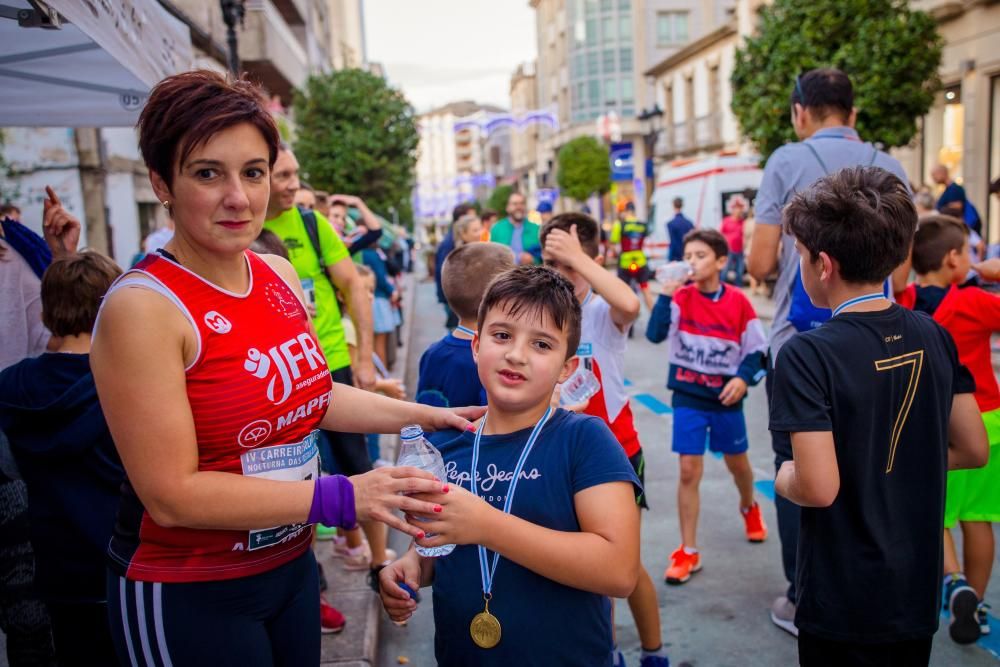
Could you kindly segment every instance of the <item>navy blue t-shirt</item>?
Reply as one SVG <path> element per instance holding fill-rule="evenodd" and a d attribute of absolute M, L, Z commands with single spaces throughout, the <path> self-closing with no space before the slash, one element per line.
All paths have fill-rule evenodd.
<path fill-rule="evenodd" d="M 556 582 L 501 557 L 495 573 L 490 610 L 502 623 L 501 644 L 485 651 L 473 644 L 468 629 L 472 618 L 484 608 L 477 546 L 466 545 L 435 561 L 433 593 L 435 624 L 435 651 L 439 666 L 579 665 L 608 666 L 612 664 L 611 602 L 608 597 L 575 589 Z M 575 510 L 573 494 L 596 485 L 620 481 L 632 482 L 639 490 L 639 481 L 613 434 L 600 419 L 559 410 L 548 420 L 523 468 L 511 513 L 535 524 L 559 531 L 580 532 Z M 477 481 L 480 497 L 501 510 L 516 462 L 530 434 L 531 428 L 512 433 L 482 437 Z M 470 489 L 470 471 L 474 433 L 451 431 L 436 432 L 430 438 L 444 456 L 448 482 Z M 490 563 L 494 552 L 487 552 Z"/>
<path fill-rule="evenodd" d="M 461 407 L 486 404 L 486 396 L 478 375 L 477 366 L 473 357 L 470 340 L 457 338 L 451 333 L 429 347 L 421 356 L 416 399 L 418 403 L 441 407 Z"/>

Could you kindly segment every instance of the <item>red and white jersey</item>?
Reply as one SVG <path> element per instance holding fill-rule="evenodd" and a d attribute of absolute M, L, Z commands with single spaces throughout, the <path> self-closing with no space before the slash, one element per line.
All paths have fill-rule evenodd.
<path fill-rule="evenodd" d="M 627 331 L 621 331 L 612 319 L 610 305 L 597 294 L 591 291 L 582 304 L 581 338 L 577 353 L 581 364 L 595 375 L 601 386 L 600 392 L 592 396 L 584 413 L 601 418 L 605 421 L 630 458 L 641 449 L 624 382 L 624 361 L 627 342 Z"/>
<path fill-rule="evenodd" d="M 175 262 L 158 255 L 149 255 L 115 284 L 111 290 L 133 285 L 154 290 L 171 300 L 190 322 L 198 341 L 197 356 L 186 369 L 186 386 L 197 438 L 199 469 L 285 481 L 315 479 L 320 474 L 316 430 L 330 403 L 332 385 L 328 366 L 315 337 L 309 332 L 306 311 L 288 284 L 256 254 L 246 251 L 251 283 L 246 294 L 236 294 L 219 288 Z M 132 581 L 185 582 L 221 580 L 252 575 L 274 569 L 308 550 L 312 534 L 309 524 L 263 527 L 253 530 L 208 530 L 160 527 L 149 515 L 127 480 L 109 552 L 114 568 Z"/>

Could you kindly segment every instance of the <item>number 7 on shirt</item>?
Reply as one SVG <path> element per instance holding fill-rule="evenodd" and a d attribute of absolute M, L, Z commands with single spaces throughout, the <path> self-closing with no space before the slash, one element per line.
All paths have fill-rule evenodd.
<path fill-rule="evenodd" d="M 910 366 L 910 374 L 907 388 L 893 426 L 886 475 L 892 471 L 897 445 L 903 428 L 907 419 L 914 400 L 921 373 L 923 363 L 924 351 L 918 350 L 895 357 L 875 361 L 875 367 L 878 372 L 887 371 L 906 366 Z"/>

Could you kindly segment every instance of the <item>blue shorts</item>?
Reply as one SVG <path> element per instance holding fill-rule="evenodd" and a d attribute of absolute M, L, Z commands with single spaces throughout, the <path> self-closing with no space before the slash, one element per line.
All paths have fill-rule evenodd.
<path fill-rule="evenodd" d="M 744 453 L 748 450 L 748 440 L 744 415 L 741 410 L 714 411 L 683 407 L 675 407 L 673 413 L 673 430 L 672 449 L 675 453 L 687 455 L 704 455 L 706 443 L 710 451 L 732 455 Z"/>

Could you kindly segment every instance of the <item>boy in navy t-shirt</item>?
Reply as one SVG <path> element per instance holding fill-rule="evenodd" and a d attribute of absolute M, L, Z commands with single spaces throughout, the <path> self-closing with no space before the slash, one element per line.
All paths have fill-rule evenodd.
<path fill-rule="evenodd" d="M 415 400 L 419 403 L 442 407 L 458 407 L 485 404 L 486 396 L 478 376 L 471 347 L 479 306 L 489 284 L 499 274 L 514 267 L 513 253 L 506 245 L 485 242 L 464 244 L 450 253 L 443 264 L 441 284 L 450 309 L 459 317 L 459 326 L 425 351 L 420 360 L 417 392 Z"/>
<path fill-rule="evenodd" d="M 940 611 L 943 519 L 946 470 L 984 466 L 988 453 L 986 434 L 973 396 L 974 384 L 948 333 L 930 318 L 887 301 L 883 294 L 883 281 L 906 259 L 916 225 L 916 213 L 905 183 L 881 168 L 848 168 L 825 177 L 795 196 L 783 211 L 784 223 L 800 256 L 802 283 L 814 305 L 834 312 L 822 327 L 796 335 L 782 347 L 775 364 L 769 428 L 789 434 L 794 458 L 780 465 L 775 484 L 776 492 L 802 507 L 798 550 L 796 622 L 800 665 L 928 664 Z"/>
<path fill-rule="evenodd" d="M 445 459 L 449 492 L 418 497 L 441 506 L 439 514 L 418 516 L 420 527 L 435 536 L 417 541 L 420 546 L 458 545 L 451 554 L 437 559 L 420 557 L 412 547 L 402 558 L 381 571 L 382 602 L 393 621 L 406 620 L 417 605 L 399 585 L 400 581 L 414 590 L 433 584 L 436 660 L 442 666 L 575 665 L 611 666 L 612 659 L 611 597 L 627 597 L 636 586 L 639 564 L 639 517 L 634 508 L 639 482 L 615 437 L 600 419 L 549 407 L 555 384 L 566 380 L 577 367 L 581 311 L 570 282 L 549 268 L 522 266 L 502 274 L 491 285 L 481 304 L 473 347 L 489 408 L 476 433 L 447 431 L 432 436 Z"/>

